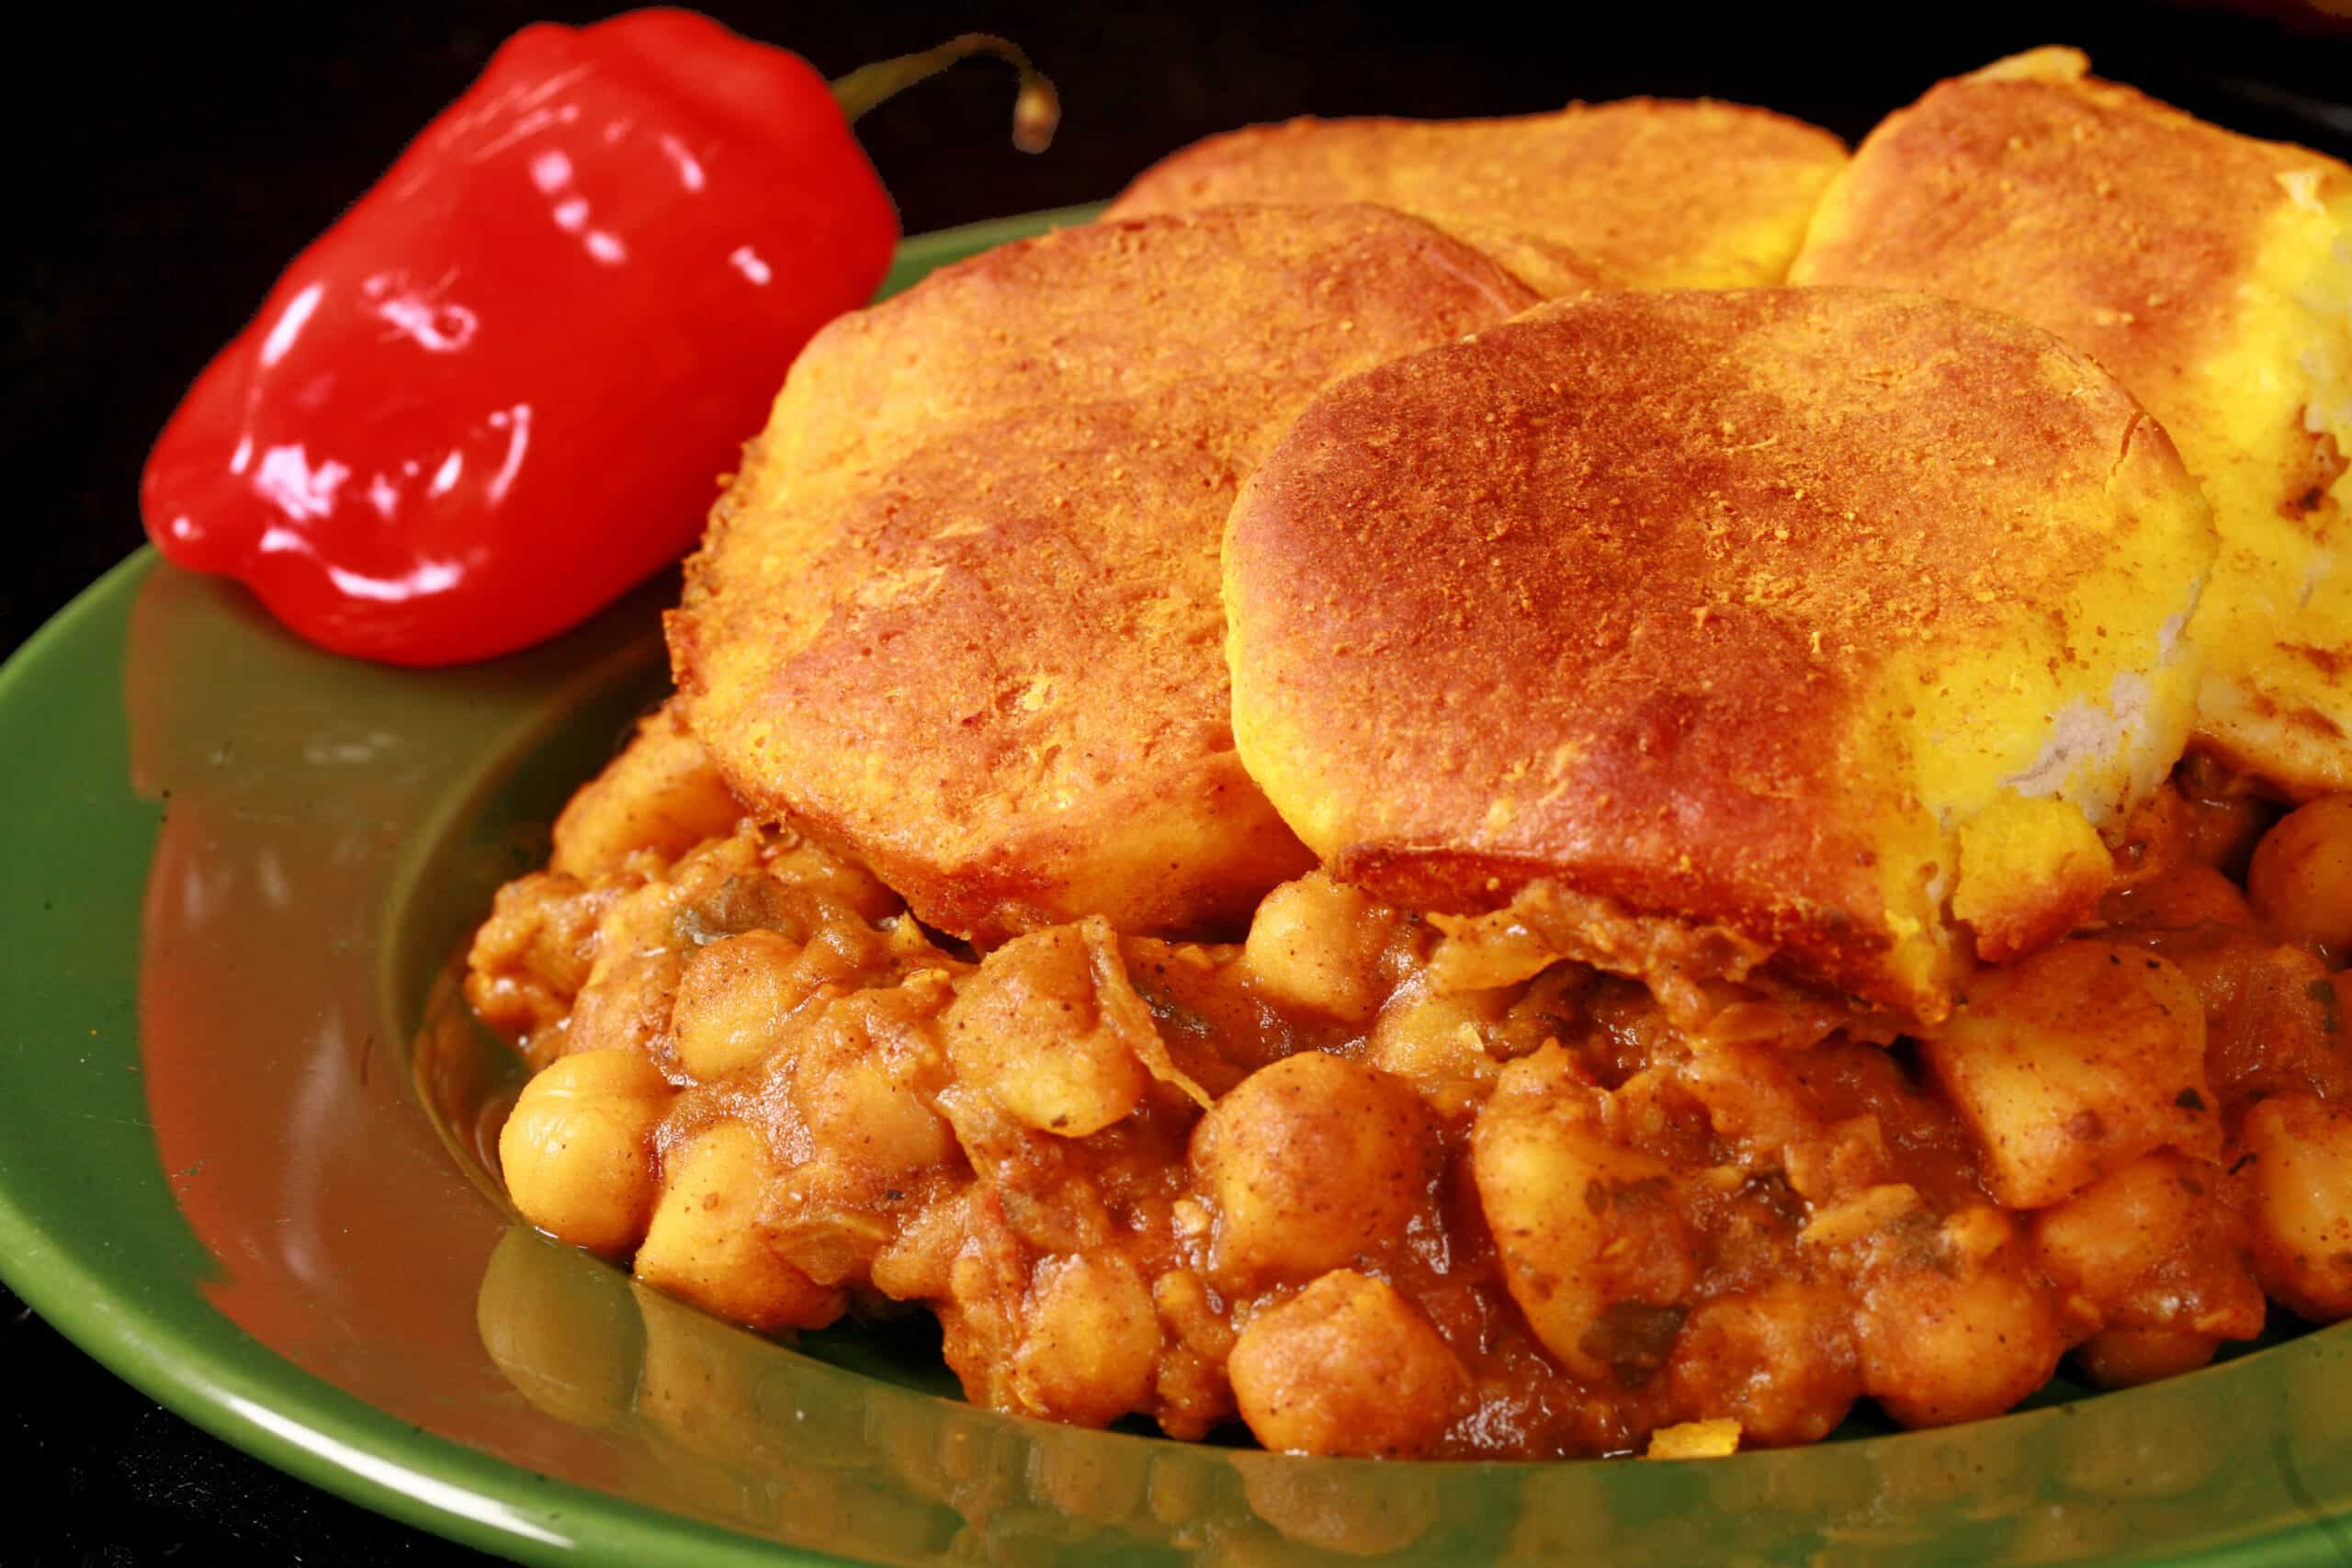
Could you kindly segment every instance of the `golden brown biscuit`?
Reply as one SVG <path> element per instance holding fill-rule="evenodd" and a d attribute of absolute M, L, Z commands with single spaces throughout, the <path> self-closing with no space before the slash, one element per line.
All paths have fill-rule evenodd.
<path fill-rule="evenodd" d="M 1845 146 L 1830 133 L 1778 114 L 1740 105 L 1635 98 L 1525 117 L 1437 122 L 1392 118 L 1298 119 L 1216 135 L 1178 152 L 1141 174 L 1111 208 L 1113 217 L 1241 202 L 1374 201 L 1416 214 L 1491 255 L 1548 297 L 1582 291 L 1598 275 L 1623 287 L 1738 287 L 1779 282 L 1802 241 L 1815 201 L 1846 159 Z"/>
<path fill-rule="evenodd" d="M 1307 408 L 1249 482 L 1230 519 L 1225 562 L 1236 732 L 1245 764 L 1308 846 L 1379 897 L 1457 914 L 1495 908 L 1534 884 L 1593 930 L 1592 955 L 1665 950 L 1675 931 L 1724 936 L 1724 951 L 1928 1022 L 1943 1017 L 1970 946 L 1996 958 L 2052 939 L 2087 910 L 2110 874 L 2100 837 L 2159 784 L 2184 741 L 2196 670 L 2181 631 L 2214 547 L 2206 506 L 2161 430 L 2090 361 L 2035 329 L 1937 299 L 1839 288 L 1587 295 L 1335 385 Z"/>
<path fill-rule="evenodd" d="M 2352 169 L 2307 149 L 2240 137 L 2087 73 L 2087 60 L 2076 51 L 2045 48 L 1942 85 L 1874 130 L 1823 204 L 1790 281 L 1921 288 L 2009 313 L 2054 333 L 2098 360 L 2163 423 L 2212 503 L 2222 548 L 2195 632 L 2210 660 L 2199 726 L 2210 747 L 2301 795 L 2352 788 L 2352 483 L 2346 482 L 2344 452 L 2352 446 Z"/>
<path fill-rule="evenodd" d="M 936 274 L 904 296 L 832 323 L 803 352 L 695 559 L 670 638 L 689 725 L 744 800 L 851 847 L 933 924 L 979 939 L 1101 913 L 1130 931 L 1185 931 L 1239 922 L 1264 890 L 1312 863 L 1241 770 L 1230 736 L 1217 562 L 1219 531 L 1239 481 L 1298 407 L 1330 378 L 1502 320 L 1535 299 L 1501 268 L 1418 220 L 1382 208 L 1227 209 L 1092 225 L 1001 249 Z"/>

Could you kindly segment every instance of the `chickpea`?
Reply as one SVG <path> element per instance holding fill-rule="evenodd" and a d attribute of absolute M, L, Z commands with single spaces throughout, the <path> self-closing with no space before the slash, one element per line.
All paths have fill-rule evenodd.
<path fill-rule="evenodd" d="M 2225 1337 L 2249 1337 L 2260 1331 L 2266 1315 L 2263 1296 L 2245 1262 L 2245 1224 L 2220 1194 L 2221 1171 L 2169 1152 L 2161 1151 L 2105 1178 L 2064 1204 L 2035 1216 L 2031 1228 L 2036 1254 L 2053 1282 L 2086 1300 L 2104 1325 L 2083 1348 L 2080 1361 L 2101 1386 L 2119 1386 L 2204 1364 Z"/>
<path fill-rule="evenodd" d="M 1356 889 L 1318 872 L 1276 887 L 1261 904 L 1251 924 L 1244 950 L 1243 969 L 1261 995 L 1275 1004 L 1324 1013 L 1355 1024 L 1371 1021 L 1387 991 L 1378 969 L 1382 953 L 1400 922 L 1397 914 Z"/>
<path fill-rule="evenodd" d="M 610 1256 L 625 1254 L 644 1236 L 656 1196 L 652 1136 L 676 1093 L 647 1058 L 630 1050 L 604 1049 L 566 1055 L 542 1070 L 527 1083 L 499 1136 L 500 1163 L 509 1194 L 526 1220 L 570 1244 Z"/>
<path fill-rule="evenodd" d="M 809 1032 L 792 1063 L 792 1096 L 820 1150 L 852 1168 L 883 1178 L 898 1177 L 944 1163 L 956 1148 L 948 1126 L 911 1087 L 898 1080 L 869 1038 L 862 1018 L 848 1015 L 852 1003 L 837 1004 L 823 1024 Z"/>
<path fill-rule="evenodd" d="M 1513 988 L 1436 994 L 1417 981 L 1399 990 L 1380 1014 L 1370 1037 L 1368 1057 L 1377 1066 L 1408 1079 L 1428 1093 L 1456 1085 L 1473 1088 L 1491 1087 L 1502 1066 L 1487 1049 L 1487 1032 L 1503 1021 L 1515 999 Z"/>
<path fill-rule="evenodd" d="M 2265 835 L 2256 849 L 2248 873 L 2247 890 L 2255 912 L 2282 937 L 2314 947 L 2338 962 L 2352 956 L 2352 795 L 2334 795 L 2312 801 L 2290 813 Z"/>
<path fill-rule="evenodd" d="M 2148 880 L 2110 893 L 2101 906 L 2101 916 L 2111 925 L 2150 931 L 2184 931 L 2206 925 L 2219 925 L 2249 931 L 2255 928 L 2255 916 L 2239 886 L 2214 868 L 2190 861 Z"/>
<path fill-rule="evenodd" d="M 2240 1138 L 2255 1162 L 2247 1174 L 2255 1272 L 2270 1296 L 2304 1318 L 2324 1323 L 2352 1315 L 2352 1110 L 2332 1106 L 2307 1095 L 2281 1094 L 2261 1101 L 2247 1112 Z"/>
<path fill-rule="evenodd" d="M 2082 1373 L 2097 1387 L 2112 1390 L 2159 1381 L 2206 1366 L 2212 1360 L 2221 1342 L 2216 1337 L 2185 1328 L 2111 1328 L 2099 1331 L 2075 1348 L 2075 1361 Z"/>
<path fill-rule="evenodd" d="M 1190 1158 L 1195 1180 L 1217 1206 L 1217 1223 L 1211 1247 L 1211 1273 L 1230 1287 L 1315 1277 L 1399 1236 L 1424 1202 L 1435 1174 L 1439 1153 L 1428 1112 L 1408 1086 L 1393 1076 L 1329 1054 L 1309 1050 L 1261 1068 L 1217 1101 L 1194 1130 Z"/>
<path fill-rule="evenodd" d="M 697 1080 L 708 1081 L 763 1061 L 781 1037 L 786 1018 L 806 997 L 792 985 L 790 970 L 799 947 L 775 931 L 754 930 L 703 946 L 684 960 L 671 1019 L 672 1047 L 678 1066 Z"/>
<path fill-rule="evenodd" d="M 2198 1205 L 2208 1194 L 2188 1163 L 2167 1152 L 2143 1158 L 2091 1186 L 2064 1204 L 2033 1216 L 2033 1236 L 2041 1262 L 2055 1280 L 2105 1306 L 2116 1303 L 2194 1237 Z"/>
<path fill-rule="evenodd" d="M 1859 1372 L 1851 1326 L 1853 1306 L 1842 1289 L 1792 1278 L 1779 1280 L 1754 1292 L 1714 1298 L 1692 1312 L 1677 1342 L 1668 1378 L 1679 1408 L 1696 1416 L 1733 1416 L 1739 1422 L 1743 1445 L 1769 1447 L 1816 1442 L 1839 1425 L 1859 1392 Z"/>
<path fill-rule="evenodd" d="M 1473 1171 L 1481 1204 L 1496 1242 L 1507 1286 L 1540 1340 L 1574 1376 L 1599 1386 L 1644 1381 L 1665 1362 L 1685 1315 L 1681 1305 L 1697 1284 L 1697 1267 L 1666 1162 L 1611 1144 L 1567 1106 L 1516 1098 L 1489 1104 L 1472 1131 Z"/>
<path fill-rule="evenodd" d="M 1013 1361 L 1013 1389 L 1021 1403 L 1033 1413 L 1080 1425 L 1101 1427 L 1130 1411 L 1148 1408 L 1163 1337 L 1149 1292 L 1133 1265 L 1116 1254 L 1052 1258 L 1040 1266 Z"/>
<path fill-rule="evenodd" d="M 1871 1270 L 1860 1293 L 1857 1325 L 1863 1387 L 1894 1419 L 1907 1427 L 1937 1426 L 1983 1418 L 2004 1412 L 2049 1381 L 2065 1347 L 2053 1303 L 2006 1250 L 1994 1258 L 1951 1269 L 1951 1260 L 1900 1258 Z"/>
<path fill-rule="evenodd" d="M 668 1151 L 662 1191 L 635 1262 L 638 1279 L 732 1321 L 763 1332 L 790 1327 L 820 1327 L 837 1318 L 844 1304 L 841 1292 L 819 1285 L 776 1252 L 762 1217 L 765 1200 L 781 1177 L 752 1126 L 731 1120 L 718 1122 Z"/>
<path fill-rule="evenodd" d="M 1035 1129 L 1071 1138 L 1090 1136 L 1129 1114 L 1150 1086 L 1132 1014 L 1142 1010 L 1105 929 L 1097 942 L 1083 926 L 1061 926 L 1023 936 L 996 950 L 963 986 L 943 1018 L 949 1058 L 960 1078 L 985 1091 L 1013 1118 Z M 1106 997 L 1114 987 L 1126 988 L 1125 997 Z M 1139 1028 L 1148 1034 L 1150 1027 L 1147 1011 Z M 1115 1005 L 1133 1000 L 1134 1010 Z"/>
<path fill-rule="evenodd" d="M 1451 1348 L 1392 1285 L 1351 1270 L 1328 1272 L 1291 1301 L 1252 1317 L 1239 1335 L 1227 1364 L 1237 1403 L 1252 1433 L 1269 1449 L 1321 1455 L 1419 1458 L 1430 1452 L 1456 1415 L 1469 1386 L 1467 1375 Z"/>
<path fill-rule="evenodd" d="M 650 848 L 666 860 L 674 859 L 700 841 L 727 835 L 744 813 L 699 744 L 684 728 L 673 704 L 641 721 L 636 738 L 595 779 L 577 792 L 554 823 L 552 870 L 586 877 L 616 865 L 632 853 Z"/>
<path fill-rule="evenodd" d="M 2045 1208 L 2155 1148 L 2170 1145 L 2210 1156 L 2219 1154 L 2220 1122 L 2206 1075 L 2206 1015 L 2196 988 L 2175 964 L 2138 948 L 2094 941 L 2070 941 L 1979 976 L 1939 1037 L 1923 1043 L 1927 1059 L 1978 1141 L 1988 1190 L 2005 1208 Z"/>

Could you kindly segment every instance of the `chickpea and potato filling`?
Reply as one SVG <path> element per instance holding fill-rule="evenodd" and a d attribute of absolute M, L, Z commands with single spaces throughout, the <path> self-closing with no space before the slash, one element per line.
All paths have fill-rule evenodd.
<path fill-rule="evenodd" d="M 1123 936 L 1099 919 L 1045 929 L 979 953 L 932 935 L 865 871 L 809 842 L 744 820 L 662 718 L 565 814 L 552 868 L 506 886 L 470 954 L 469 999 L 536 1067 L 500 1142 L 507 1189 L 532 1223 L 732 1322 L 777 1332 L 916 1303 L 940 1317 L 947 1359 L 976 1402 L 1088 1427 L 1140 1415 L 1184 1438 L 1240 1420 L 1268 1448 L 1340 1455 L 1527 1458 L 1726 1450 L 1817 1441 L 1865 1397 L 1913 1427 L 1991 1416 L 2041 1387 L 2068 1353 L 2092 1382 L 2125 1385 L 2193 1368 L 2264 1326 L 2267 1299 L 2314 1321 L 2352 1314 L 2352 976 L 2343 972 L 2352 800 L 2313 801 L 2277 823 L 2191 765 L 2135 821 L 2099 917 L 2075 938 L 1973 979 L 1951 1025 L 1928 1042 L 1896 1041 L 1785 998 L 1657 1001 L 1649 986 L 1531 947 L 1530 922 L 1419 920 L 1316 873 L 1275 890 L 1239 944 Z"/>

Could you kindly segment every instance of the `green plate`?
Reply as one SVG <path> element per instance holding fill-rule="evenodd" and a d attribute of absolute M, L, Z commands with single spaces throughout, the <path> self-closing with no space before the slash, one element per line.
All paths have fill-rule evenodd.
<path fill-rule="evenodd" d="M 420 674 L 335 660 L 285 636 L 239 591 L 141 554 L 96 584 L 0 670 L 0 813 L 11 837 L 0 946 L 0 1275 L 36 1309 L 119 1374 L 204 1427 L 314 1483 L 415 1524 L 525 1561 L 598 1563 L 1206 1562 L 1274 1565 L 1396 1551 L 1424 1560 L 1659 1563 L 2347 1563 L 2352 1550 L 2352 1327 L 2307 1335 L 2171 1382 L 1961 1427 L 1702 1462 L 1430 1465 L 1312 1461 L 1022 1422 L 959 1404 L 937 1364 L 936 1339 L 910 1325 L 808 1337 L 791 1348 L 722 1325 L 516 1226 L 480 1161 L 514 1075 L 451 1002 L 449 964 L 499 881 L 534 863 L 553 810 L 662 687 L 655 614 L 675 584 L 655 583 L 563 640 L 483 667 Z M 892 287 L 948 261 L 1081 214 L 1045 214 L 910 241 Z"/>

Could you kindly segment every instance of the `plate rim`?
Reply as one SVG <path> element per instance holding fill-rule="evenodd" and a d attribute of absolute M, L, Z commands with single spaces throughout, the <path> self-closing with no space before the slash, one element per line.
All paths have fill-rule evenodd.
<path fill-rule="evenodd" d="M 693 1540 L 700 1560 L 729 1568 L 793 1562 L 854 1565 L 854 1561 L 772 1541 L 548 1476 L 392 1416 L 296 1364 L 221 1316 L 217 1330 L 273 1364 L 265 1379 L 205 1341 L 208 1328 L 117 1292 L 83 1261 L 71 1243 L 25 1211 L 12 1184 L 0 1179 L 0 1280 L 42 1319 L 104 1368 L 192 1425 L 276 1468 L 359 1506 L 459 1543 L 528 1562 L 645 1562 Z M 151 545 L 141 545 L 52 616 L 0 667 L 0 713 L 60 647 L 132 592 L 162 559 Z M 413 1459 L 421 1442 L 431 1462 Z"/>

